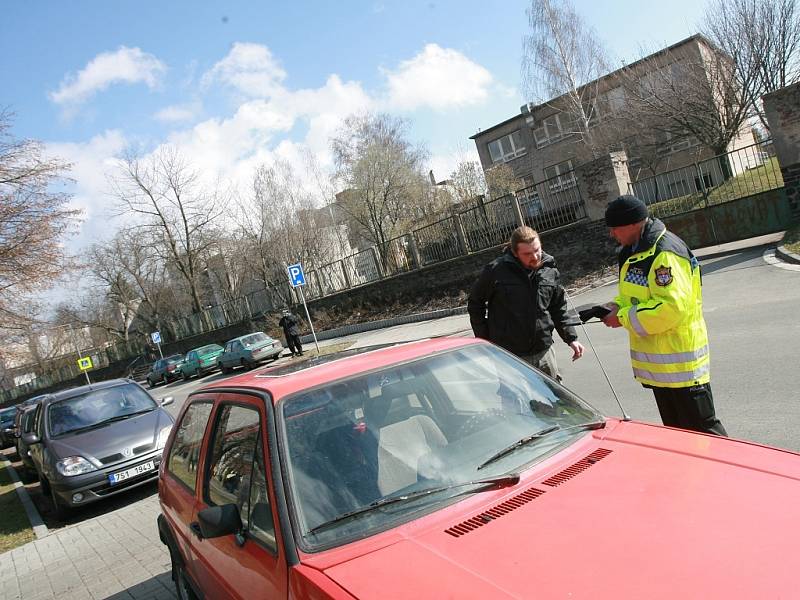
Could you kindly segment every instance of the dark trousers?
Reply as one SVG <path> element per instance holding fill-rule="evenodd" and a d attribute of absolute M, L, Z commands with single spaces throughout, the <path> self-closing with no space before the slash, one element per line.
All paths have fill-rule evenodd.
<path fill-rule="evenodd" d="M 293 356 L 296 354 L 298 355 L 302 355 L 302 347 L 299 335 L 294 335 L 286 334 L 286 338 L 287 344 Z"/>
<path fill-rule="evenodd" d="M 651 387 L 664 425 L 695 431 L 723 436 L 727 436 L 726 430 L 716 416 L 710 383 L 682 388 L 669 388 Z"/>

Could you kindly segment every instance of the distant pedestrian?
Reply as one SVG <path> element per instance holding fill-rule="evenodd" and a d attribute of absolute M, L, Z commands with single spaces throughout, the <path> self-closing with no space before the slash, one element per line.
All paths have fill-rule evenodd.
<path fill-rule="evenodd" d="M 279 324 L 283 329 L 287 345 L 293 356 L 302 356 L 303 352 L 300 339 L 299 318 L 288 309 L 283 309 L 281 318 Z"/>
<path fill-rule="evenodd" d="M 571 322 L 564 289 L 553 257 L 543 252 L 538 232 L 529 227 L 522 226 L 513 231 L 508 246 L 502 255 L 487 265 L 471 289 L 468 304 L 471 326 L 476 337 L 486 339 L 508 350 L 557 380 L 561 380 L 552 346 L 554 328 L 573 351 L 572 359 L 576 360 L 583 355 L 584 349 Z"/>
<path fill-rule="evenodd" d="M 623 247 L 619 256 L 619 296 L 605 307 L 612 311 L 602 321 L 609 327 L 623 327 L 629 332 L 630 352 L 634 377 L 645 387 L 652 389 L 664 425 L 725 436 L 726 430 L 716 416 L 710 382 L 710 358 L 707 332 L 702 310 L 701 276 L 699 263 L 682 239 L 667 230 L 660 220 L 648 217 L 647 205 L 635 196 L 624 195 L 609 203 L 604 217 L 611 235 Z"/>

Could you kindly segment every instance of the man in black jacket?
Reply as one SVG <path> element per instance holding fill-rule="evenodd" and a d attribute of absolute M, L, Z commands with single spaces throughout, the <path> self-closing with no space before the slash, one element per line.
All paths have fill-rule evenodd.
<path fill-rule="evenodd" d="M 302 346 L 300 341 L 299 318 L 290 311 L 284 308 L 279 324 L 283 329 L 287 344 L 293 356 L 303 356 Z"/>
<path fill-rule="evenodd" d="M 475 336 L 488 340 L 512 352 L 557 380 L 561 380 L 552 346 L 554 328 L 573 351 L 572 359 L 576 360 L 583 355 L 584 349 L 577 336 L 567 304 L 565 291 L 559 280 L 559 274 L 553 257 L 543 252 L 538 233 L 530 227 L 522 226 L 513 231 L 508 247 L 502 255 L 486 266 L 470 292 L 468 304 L 471 325 Z"/>

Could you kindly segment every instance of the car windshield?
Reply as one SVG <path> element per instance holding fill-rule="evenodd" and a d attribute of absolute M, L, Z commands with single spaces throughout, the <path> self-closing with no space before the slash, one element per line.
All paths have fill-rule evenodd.
<path fill-rule="evenodd" d="M 269 341 L 270 338 L 265 334 L 261 332 L 258 332 L 245 337 L 241 338 L 241 342 L 245 348 L 247 348 L 262 342 Z"/>
<path fill-rule="evenodd" d="M 210 345 L 199 348 L 195 351 L 199 355 L 205 355 L 220 351 L 223 347 L 216 345 Z"/>
<path fill-rule="evenodd" d="M 113 387 L 91 391 L 83 395 L 52 403 L 48 408 L 48 428 L 51 437 L 57 437 L 81 430 L 85 430 L 97 427 L 138 414 L 154 410 L 157 406 L 153 399 L 143 390 L 135 385 L 121 385 Z"/>
<path fill-rule="evenodd" d="M 289 397 L 281 403 L 280 413 L 284 458 L 287 464 L 300 536 L 309 550 L 341 543 L 393 525 L 470 490 L 469 485 L 417 496 L 407 502 L 385 503 L 385 499 L 512 473 L 576 440 L 581 432 L 604 424 L 601 414 L 573 394 L 508 353 L 490 345 L 477 345 L 435 355 L 344 380 Z M 370 505 L 383 501 L 384 505 L 371 510 Z"/>

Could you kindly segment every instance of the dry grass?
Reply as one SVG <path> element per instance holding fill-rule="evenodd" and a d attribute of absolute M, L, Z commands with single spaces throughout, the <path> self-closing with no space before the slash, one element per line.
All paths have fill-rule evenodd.
<path fill-rule="evenodd" d="M 800 224 L 795 224 L 788 229 L 784 235 L 782 243 L 785 248 L 789 251 L 800 255 Z"/>
<path fill-rule="evenodd" d="M 31 527 L 23 506 L 17 494 L 7 469 L 0 467 L 0 553 L 7 551 L 27 543 L 35 539 L 35 535 Z M 0 465 L 6 465 L 8 462 L 2 461 Z"/>

